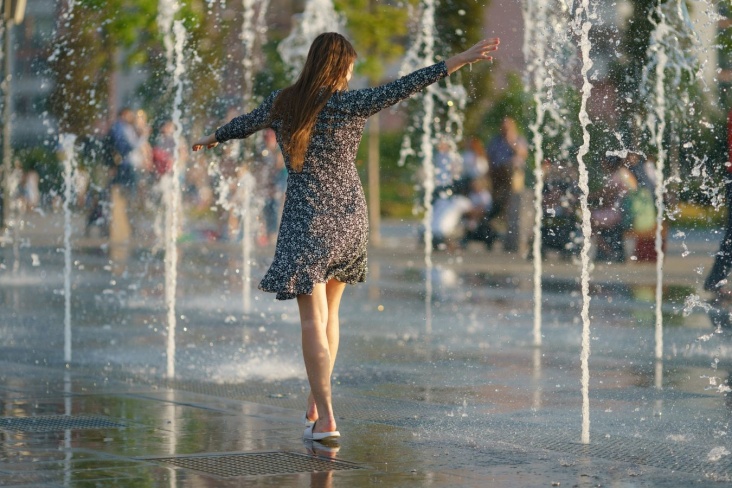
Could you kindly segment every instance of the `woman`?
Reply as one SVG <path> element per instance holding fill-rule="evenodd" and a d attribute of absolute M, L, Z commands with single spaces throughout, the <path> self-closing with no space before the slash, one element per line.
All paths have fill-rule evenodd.
<path fill-rule="evenodd" d="M 305 65 L 297 81 L 291 87 L 272 93 L 256 110 L 236 118 L 193 144 L 194 151 L 236 138 L 244 138 L 259 130 L 272 127 L 282 148 L 288 172 L 288 182 L 282 219 L 273 262 L 259 286 L 264 291 L 275 292 L 280 300 L 296 298 L 300 314 L 303 355 L 311 391 L 304 419 L 306 424 L 305 439 L 319 441 L 339 437 L 331 401 L 331 375 L 339 344 L 339 305 L 345 285 L 365 281 L 368 225 L 365 198 L 355 164 L 356 153 L 367 117 L 406 98 L 467 64 L 492 58 L 490 53 L 498 48 L 498 39 L 483 40 L 463 53 L 377 88 L 346 91 L 356 57 L 355 49 L 341 34 L 327 33 L 318 36 L 311 45 Z"/>

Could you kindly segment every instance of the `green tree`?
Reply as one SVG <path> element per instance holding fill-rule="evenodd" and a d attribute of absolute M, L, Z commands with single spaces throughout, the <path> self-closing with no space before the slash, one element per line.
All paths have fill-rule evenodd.
<path fill-rule="evenodd" d="M 55 53 L 51 58 L 51 66 L 57 81 L 50 102 L 51 112 L 57 117 L 61 130 L 78 134 L 86 133 L 100 116 L 113 117 L 116 111 L 115 102 L 117 97 L 116 76 L 120 68 L 146 63 L 151 53 L 158 52 L 155 36 L 157 32 L 157 0 L 77 0 L 70 11 L 68 6 L 61 14 Z"/>

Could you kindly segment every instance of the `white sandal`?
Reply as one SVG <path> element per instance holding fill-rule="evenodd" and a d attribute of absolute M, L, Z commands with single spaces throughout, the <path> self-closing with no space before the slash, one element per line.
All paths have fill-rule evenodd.
<path fill-rule="evenodd" d="M 305 440 L 320 441 L 331 439 L 339 438 L 341 434 L 337 431 L 323 432 L 315 433 L 313 432 L 315 424 L 315 422 L 311 425 L 307 426 L 304 432 L 303 437 Z"/>

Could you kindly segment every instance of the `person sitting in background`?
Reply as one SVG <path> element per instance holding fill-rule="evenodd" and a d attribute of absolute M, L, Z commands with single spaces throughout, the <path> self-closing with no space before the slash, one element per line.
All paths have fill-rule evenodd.
<path fill-rule="evenodd" d="M 470 191 L 470 183 L 477 178 L 485 177 L 488 175 L 489 167 L 485 149 L 481 141 L 476 137 L 469 137 L 466 142 L 464 148 L 461 153 L 462 161 L 462 172 L 457 184 L 458 192 L 467 193 Z M 488 181 L 488 189 L 490 189 L 490 181 Z"/>
<path fill-rule="evenodd" d="M 462 164 L 458 156 L 453 150 L 449 141 L 443 138 L 438 143 L 434 156 L 434 174 L 435 181 L 434 198 L 437 199 L 449 197 L 455 192 L 455 184 L 460 178 Z"/>
<path fill-rule="evenodd" d="M 580 192 L 577 183 L 578 178 L 575 170 L 566 163 L 556 162 L 546 159 L 542 166 L 544 174 L 544 183 L 542 197 L 543 218 L 541 228 L 541 254 L 542 258 L 546 257 L 548 250 L 557 250 L 563 260 L 569 260 L 578 253 L 579 247 L 576 241 L 581 232 L 579 227 L 578 202 Z"/>
<path fill-rule="evenodd" d="M 463 245 L 466 245 L 468 241 L 478 241 L 484 243 L 489 251 L 492 249 L 493 244 L 499 235 L 494 229 L 491 224 L 491 220 L 495 217 L 497 208 L 493 203 L 493 199 L 489 189 L 489 183 L 486 176 L 480 176 L 470 180 L 468 198 L 471 203 L 471 208 L 464 215 L 465 234 L 463 238 Z"/>
<path fill-rule="evenodd" d="M 451 243 L 455 239 L 459 238 L 462 230 L 462 220 L 464 215 L 473 209 L 473 205 L 468 197 L 456 194 L 445 198 L 437 198 L 433 204 L 432 228 L 433 236 L 433 248 L 441 250 L 450 249 L 455 246 Z"/>

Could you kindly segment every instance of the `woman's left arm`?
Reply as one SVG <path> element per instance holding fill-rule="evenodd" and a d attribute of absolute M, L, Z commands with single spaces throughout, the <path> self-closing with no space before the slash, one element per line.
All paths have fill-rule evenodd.
<path fill-rule="evenodd" d="M 447 59 L 446 64 L 449 75 L 466 65 L 481 61 L 493 61 L 491 53 L 497 50 L 500 43 L 500 38 L 491 38 L 482 40 L 477 43 L 467 50 Z"/>
<path fill-rule="evenodd" d="M 456 71 L 464 65 L 480 61 L 492 60 L 490 53 L 498 48 L 499 40 L 496 38 L 481 41 L 469 49 L 442 62 L 413 72 L 394 81 L 378 87 L 346 92 L 342 94 L 348 107 L 357 115 L 367 117 L 406 98 Z"/>

